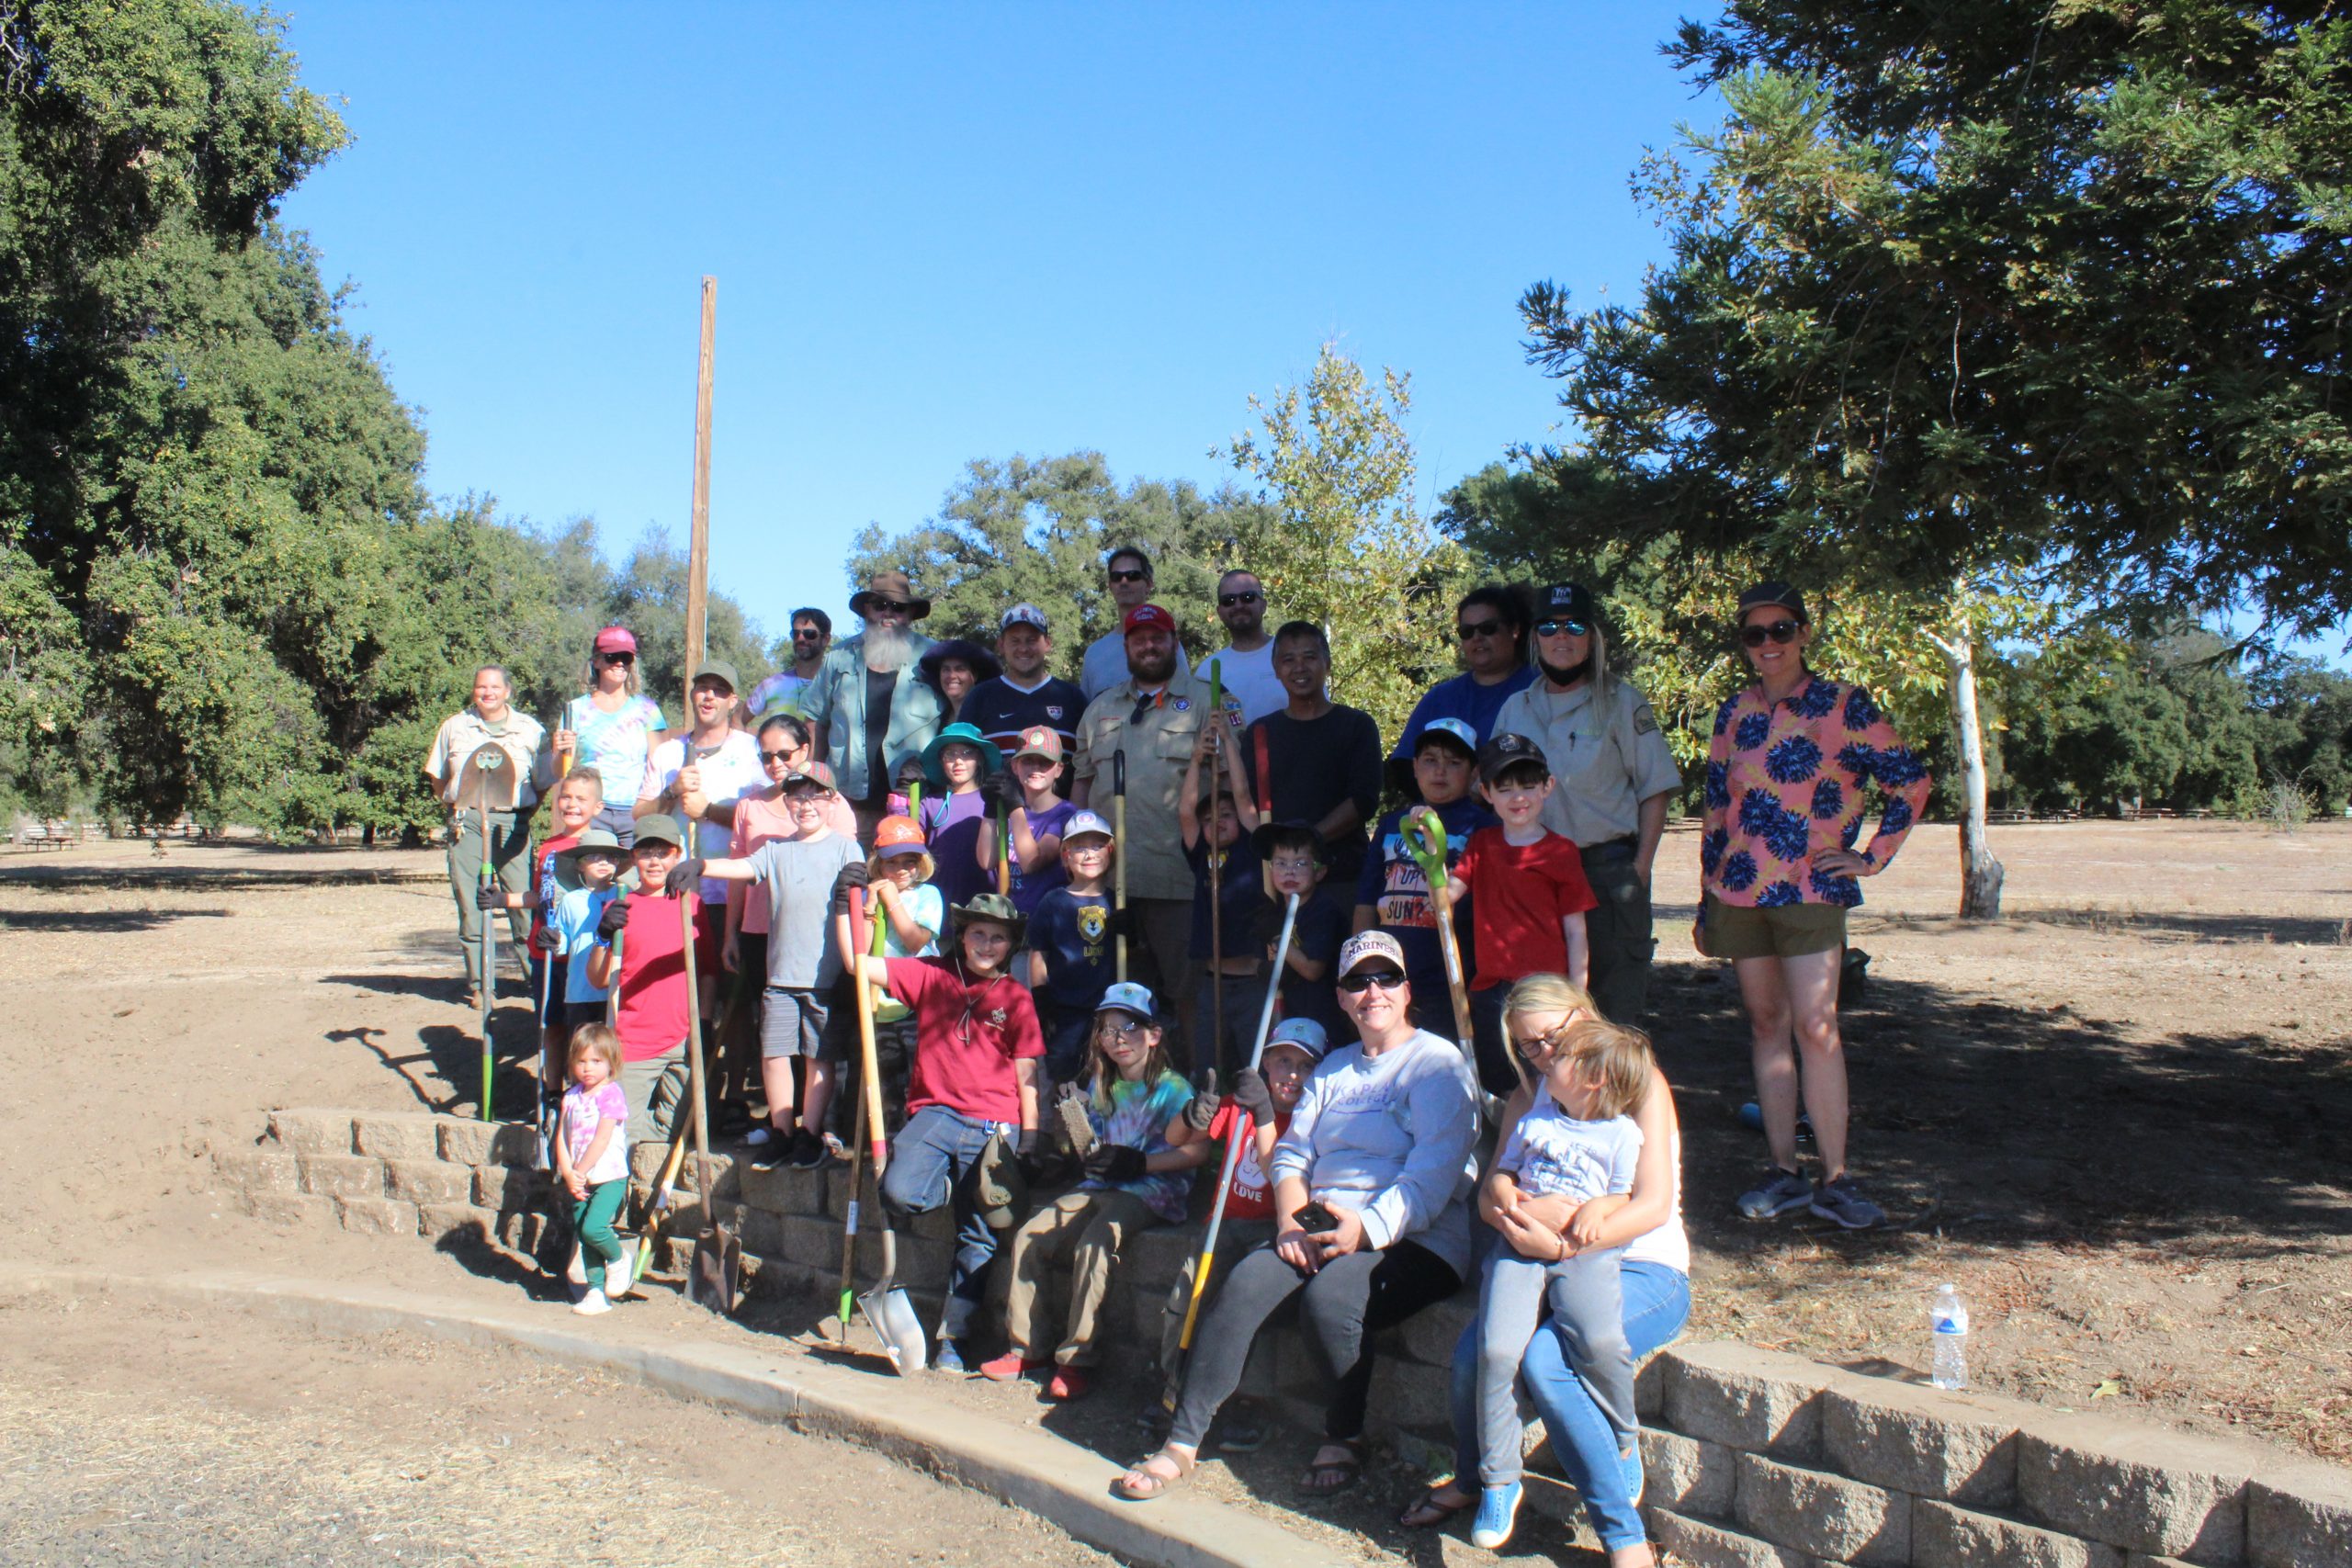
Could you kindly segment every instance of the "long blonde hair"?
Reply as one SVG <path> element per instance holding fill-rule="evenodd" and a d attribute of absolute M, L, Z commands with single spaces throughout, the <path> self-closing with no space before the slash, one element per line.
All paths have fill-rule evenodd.
<path fill-rule="evenodd" d="M 599 666 L 597 652 L 593 648 L 581 674 L 584 694 L 592 696 L 598 689 L 597 678 Z M 640 695 L 643 691 L 640 662 L 633 661 L 625 668 L 624 694 L 631 698 Z"/>
<path fill-rule="evenodd" d="M 1510 1036 L 1509 1021 L 1513 1015 L 1558 1012 L 1566 1014 L 1566 1021 L 1554 1031 L 1548 1043 L 1556 1051 L 1560 1038 L 1569 1028 L 1586 1020 L 1602 1021 L 1602 1015 L 1588 990 L 1558 973 L 1535 973 L 1524 976 L 1511 986 L 1504 1002 L 1505 1050 L 1524 1055 Z"/>

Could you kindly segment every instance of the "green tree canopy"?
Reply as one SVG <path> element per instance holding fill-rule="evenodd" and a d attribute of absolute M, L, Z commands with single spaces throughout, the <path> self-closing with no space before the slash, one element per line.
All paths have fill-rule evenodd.
<path fill-rule="evenodd" d="M 2042 569 L 2073 592 L 2197 608 L 2249 597 L 2274 626 L 2309 632 L 2352 612 L 2352 447 L 2345 302 L 2352 288 L 2352 20 L 2336 5 L 2079 0 L 2033 6 L 1974 0 L 1922 9 L 1815 0 L 1735 0 L 1719 23 L 1686 25 L 1668 53 L 1724 97 L 1724 122 L 1645 166 L 1639 186 L 1669 230 L 1672 253 L 1634 307 L 1579 311 L 1549 283 L 1523 298 L 1532 356 L 1565 378 L 1562 400 L 1620 487 L 1618 513 L 1629 540 L 1672 536 L 1691 549 L 1746 548 L 1787 566 L 1921 586 L 1971 580 L 1985 565 Z"/>

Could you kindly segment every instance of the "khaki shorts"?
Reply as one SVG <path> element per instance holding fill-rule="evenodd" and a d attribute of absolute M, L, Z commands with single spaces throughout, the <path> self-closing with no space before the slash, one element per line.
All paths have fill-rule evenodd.
<path fill-rule="evenodd" d="M 1712 957 L 1729 960 L 1769 957 L 1792 958 L 1844 947 L 1847 910 L 1842 906 L 1805 903 L 1768 908 L 1727 905 L 1710 893 L 1705 901 L 1706 941 Z"/>

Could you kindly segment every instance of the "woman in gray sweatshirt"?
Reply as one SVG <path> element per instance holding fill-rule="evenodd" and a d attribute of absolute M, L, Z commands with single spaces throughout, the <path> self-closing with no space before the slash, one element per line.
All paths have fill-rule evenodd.
<path fill-rule="evenodd" d="M 1255 1333 L 1283 1302 L 1299 1294 L 1301 1326 L 1335 1382 L 1323 1443 L 1298 1483 L 1310 1495 L 1346 1490 L 1361 1477 L 1365 1406 L 1373 1369 L 1371 1336 L 1458 1292 L 1470 1262 L 1469 1201 L 1475 1180 L 1479 1093 L 1458 1046 L 1413 1024 L 1404 953 L 1393 935 L 1375 931 L 1357 934 L 1342 947 L 1337 967 L 1340 1005 L 1359 1030 L 1360 1043 L 1333 1052 L 1315 1069 L 1273 1158 L 1275 1240 L 1241 1258 L 1207 1312 L 1166 1445 L 1120 1479 L 1114 1490 L 1133 1501 L 1158 1496 L 1193 1470 L 1201 1443 L 1222 1404 L 1237 1389 Z"/>

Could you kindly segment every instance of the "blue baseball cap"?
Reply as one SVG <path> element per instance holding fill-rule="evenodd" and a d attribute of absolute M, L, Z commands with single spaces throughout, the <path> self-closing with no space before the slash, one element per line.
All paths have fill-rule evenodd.
<path fill-rule="evenodd" d="M 1113 1010 L 1125 1011 L 1147 1023 L 1158 1022 L 1156 1000 L 1151 991 L 1140 984 L 1130 982 L 1118 982 L 1108 987 L 1096 1010 L 1097 1014 Z"/>
<path fill-rule="evenodd" d="M 1467 758 L 1475 760 L 1478 750 L 1478 742 L 1475 730 L 1463 720 L 1448 716 L 1429 720 L 1415 739 L 1413 754 L 1417 757 L 1423 747 L 1435 739 L 1449 739 L 1460 747 Z"/>
<path fill-rule="evenodd" d="M 1266 1042 L 1266 1050 L 1277 1045 L 1284 1045 L 1305 1052 L 1313 1061 L 1319 1062 L 1329 1052 L 1329 1043 L 1327 1033 L 1322 1024 L 1310 1018 L 1300 1017 L 1284 1020 L 1272 1030 Z"/>

